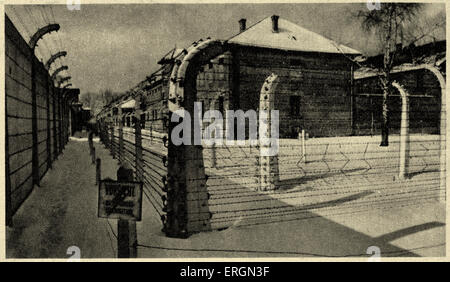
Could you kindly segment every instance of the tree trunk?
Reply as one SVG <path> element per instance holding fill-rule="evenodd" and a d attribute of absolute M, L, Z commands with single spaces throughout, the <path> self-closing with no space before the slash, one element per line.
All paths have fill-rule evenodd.
<path fill-rule="evenodd" d="M 381 142 L 380 146 L 389 146 L 389 118 L 388 103 L 389 89 L 387 86 L 383 87 L 383 91 L 382 112 L 382 117 L 381 136 Z"/>

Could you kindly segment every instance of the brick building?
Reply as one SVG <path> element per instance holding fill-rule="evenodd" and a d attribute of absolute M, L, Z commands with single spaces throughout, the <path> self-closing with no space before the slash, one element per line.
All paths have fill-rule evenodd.
<path fill-rule="evenodd" d="M 197 98 L 203 105 L 203 110 L 216 109 L 223 113 L 227 110 L 258 110 L 260 93 L 264 81 L 272 72 L 281 77 L 275 107 L 280 112 L 280 137 L 295 137 L 301 129 L 305 129 L 311 136 L 341 136 L 350 134 L 352 126 L 352 97 L 351 93 L 352 63 L 350 59 L 360 54 L 360 52 L 339 44 L 277 16 L 266 18 L 247 28 L 245 18 L 239 21 L 239 33 L 226 41 L 228 50 L 203 67 L 197 78 Z M 170 74 L 177 59 L 186 49 L 173 49 L 158 62 L 162 66 L 159 70 L 148 77 L 142 89 L 145 94 L 141 106 L 145 114 L 145 128 L 165 132 L 163 115 L 167 110 L 167 104 Z"/>

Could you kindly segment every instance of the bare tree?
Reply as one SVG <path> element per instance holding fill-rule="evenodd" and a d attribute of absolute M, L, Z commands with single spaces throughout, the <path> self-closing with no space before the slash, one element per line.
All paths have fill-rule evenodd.
<path fill-rule="evenodd" d="M 362 26 L 365 30 L 376 32 L 379 37 L 383 50 L 383 65 L 381 71 L 380 82 L 383 90 L 382 113 L 381 143 L 380 146 L 389 146 L 389 123 L 388 102 L 388 98 L 392 90 L 391 79 L 390 75 L 393 65 L 398 41 L 403 38 L 403 28 L 404 24 L 410 21 L 417 14 L 421 7 L 421 4 L 415 3 L 382 3 L 380 9 L 367 10 L 363 10 L 358 13 L 358 17 L 362 20 Z"/>
<path fill-rule="evenodd" d="M 107 89 L 100 91 L 100 94 L 102 98 L 103 103 L 106 104 L 110 103 L 113 99 L 113 93 L 110 89 Z"/>

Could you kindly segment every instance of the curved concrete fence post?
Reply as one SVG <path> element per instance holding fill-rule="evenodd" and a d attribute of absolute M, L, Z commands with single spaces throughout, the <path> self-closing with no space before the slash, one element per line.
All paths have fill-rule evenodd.
<path fill-rule="evenodd" d="M 202 66 L 210 62 L 210 60 L 226 51 L 224 43 L 219 41 L 207 40 L 195 43 L 184 52 L 184 56 L 176 62 L 172 71 L 169 86 L 169 98 L 168 102 L 169 112 L 168 140 L 167 179 L 166 187 L 167 195 L 164 209 L 167 214 L 162 216 L 164 225 L 163 230 L 167 236 L 183 238 L 195 232 L 211 230 L 210 222 L 211 216 L 208 205 L 207 178 L 203 161 L 202 144 L 195 145 L 196 138 L 194 128 L 198 126 L 194 119 L 194 104 L 197 98 L 196 80 L 198 72 Z M 173 141 L 172 130 L 183 121 L 189 122 L 190 132 L 183 132 L 183 136 L 191 134 L 189 144 L 176 145 Z M 192 119 L 187 118 L 188 113 Z"/>
<path fill-rule="evenodd" d="M 401 114 L 400 149 L 399 172 L 399 179 L 403 179 L 407 178 L 408 173 L 409 155 L 410 144 L 409 135 L 409 95 L 405 90 L 398 82 L 394 81 L 392 84 L 399 92 L 401 96 L 402 102 Z"/>
<path fill-rule="evenodd" d="M 433 73 L 436 77 L 441 87 L 441 98 L 440 121 L 440 151 L 439 149 L 440 155 L 440 186 L 439 193 L 438 197 L 440 201 L 445 202 L 446 198 L 446 132 L 447 134 L 446 127 L 446 84 L 444 76 L 442 74 L 436 67 L 428 65 L 423 65 L 423 67 Z"/>
<path fill-rule="evenodd" d="M 446 198 L 446 131 L 446 84 L 445 79 L 442 73 L 435 66 L 424 64 L 422 64 L 408 69 L 413 70 L 424 69 L 429 71 L 434 74 L 440 85 L 441 89 L 441 96 L 440 119 L 440 148 L 439 152 L 440 164 L 440 187 L 438 197 L 439 201 L 445 202 Z"/>
<path fill-rule="evenodd" d="M 278 76 L 272 73 L 265 81 L 261 89 L 260 96 L 259 115 L 260 113 L 259 130 L 259 146 L 260 160 L 259 162 L 260 166 L 259 187 L 261 191 L 274 190 L 276 189 L 279 182 L 279 177 L 278 154 L 271 154 L 269 151 L 271 150 L 272 142 L 278 142 L 278 136 L 272 136 L 272 123 L 273 121 L 272 110 L 274 110 L 275 98 L 275 93 L 279 80 Z"/>

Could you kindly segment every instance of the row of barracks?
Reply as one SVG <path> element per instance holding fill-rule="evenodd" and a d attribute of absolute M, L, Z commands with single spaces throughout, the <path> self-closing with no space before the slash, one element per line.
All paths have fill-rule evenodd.
<path fill-rule="evenodd" d="M 295 138 L 302 129 L 312 137 L 344 136 L 378 134 L 381 123 L 381 111 L 382 93 L 376 68 L 380 66 L 380 55 L 365 59 L 368 67 L 361 68 L 361 64 L 355 62 L 362 58 L 361 52 L 347 46 L 341 45 L 278 16 L 272 15 L 247 28 L 246 19 L 239 20 L 237 26 L 237 34 L 225 41 L 229 47 L 227 51 L 204 65 L 197 77 L 197 100 L 202 103 L 203 111 L 214 109 L 223 113 L 227 110 L 258 110 L 261 88 L 266 78 L 272 73 L 278 75 L 280 79 L 276 92 L 275 109 L 279 110 L 280 122 L 280 138 Z M 440 86 L 433 74 L 415 66 L 425 63 L 437 67 L 445 76 L 445 40 L 415 47 L 399 48 L 393 77 L 403 85 L 414 99 L 410 99 L 410 132 L 416 133 L 439 134 L 440 97 Z M 167 130 L 169 83 L 171 72 L 178 59 L 187 50 L 183 49 L 172 49 L 158 61 L 160 68 L 118 100 L 112 102 L 100 113 L 100 117 L 106 117 L 114 124 L 122 122 L 124 126 L 133 126 L 135 119 L 134 114 L 136 105 L 132 95 L 137 92 L 142 94 L 139 106 L 142 111 L 141 119 L 143 128 L 163 133 Z M 399 133 L 401 101 L 398 94 L 394 94 L 389 100 L 391 133 Z"/>

